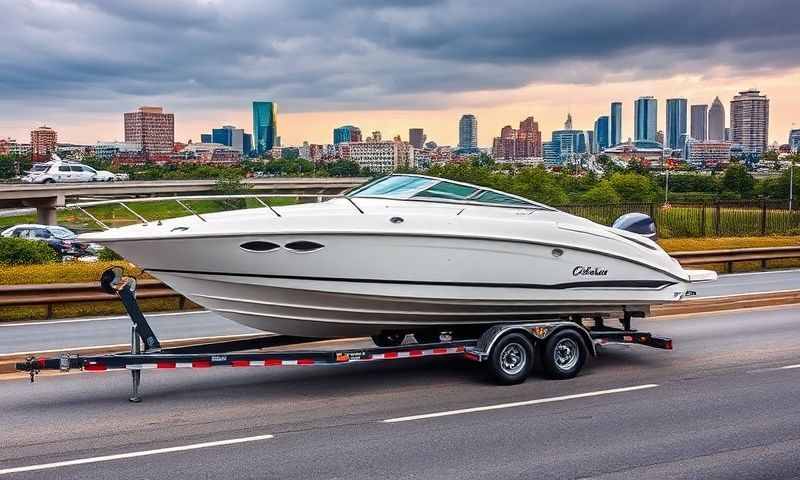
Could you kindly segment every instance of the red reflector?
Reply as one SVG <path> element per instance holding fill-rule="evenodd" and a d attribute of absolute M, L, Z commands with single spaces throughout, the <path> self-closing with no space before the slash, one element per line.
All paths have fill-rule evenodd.
<path fill-rule="evenodd" d="M 83 368 L 87 371 L 103 371 L 107 370 L 107 368 L 105 364 L 95 363 L 87 363 Z"/>
<path fill-rule="evenodd" d="M 672 350 L 673 348 L 672 340 L 668 340 L 665 345 L 666 349 Z"/>
<path fill-rule="evenodd" d="M 266 367 L 267 366 L 280 366 L 282 365 L 282 361 L 279 359 L 268 359 L 264 361 Z"/>
<path fill-rule="evenodd" d="M 174 362 L 157 362 L 156 367 L 157 368 L 162 369 L 172 369 L 176 368 L 176 363 Z"/>
<path fill-rule="evenodd" d="M 236 367 L 249 367 L 251 363 L 247 360 L 232 360 L 231 362 L 231 366 Z"/>
<path fill-rule="evenodd" d="M 434 354 L 443 354 L 447 353 L 447 348 L 434 348 L 433 351 Z"/>
<path fill-rule="evenodd" d="M 314 360 L 312 359 L 299 359 L 297 362 L 298 365 L 310 365 L 314 364 Z"/>
<path fill-rule="evenodd" d="M 465 347 L 464 346 L 460 346 L 458 347 L 457 348 L 457 352 L 463 352 L 465 351 Z"/>
<path fill-rule="evenodd" d="M 39 357 L 37 360 L 37 362 L 42 369 L 45 367 L 46 357 Z"/>
<path fill-rule="evenodd" d="M 423 354 L 424 353 L 420 350 L 413 350 L 409 352 L 409 356 L 413 357 L 418 356 L 422 356 Z"/>
<path fill-rule="evenodd" d="M 195 368 L 209 368 L 212 366 L 210 361 L 204 361 L 198 360 L 192 362 L 192 367 Z"/>
<path fill-rule="evenodd" d="M 398 357 L 398 353 L 396 352 L 385 352 L 384 354 L 384 358 L 396 358 Z"/>

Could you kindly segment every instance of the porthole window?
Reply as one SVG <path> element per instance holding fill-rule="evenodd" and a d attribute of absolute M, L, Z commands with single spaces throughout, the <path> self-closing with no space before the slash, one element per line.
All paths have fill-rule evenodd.
<path fill-rule="evenodd" d="M 250 241 L 240 245 L 240 249 L 241 248 L 247 251 L 256 252 L 266 252 L 278 249 L 280 245 L 271 242 L 263 241 Z"/>
<path fill-rule="evenodd" d="M 285 246 L 287 249 L 298 252 L 310 252 L 318 250 L 324 247 L 324 245 L 311 241 L 306 241 L 302 240 L 288 243 Z"/>

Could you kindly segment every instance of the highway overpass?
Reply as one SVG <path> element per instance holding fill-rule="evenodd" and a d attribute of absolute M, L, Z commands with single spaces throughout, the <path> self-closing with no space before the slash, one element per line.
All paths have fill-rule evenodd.
<path fill-rule="evenodd" d="M 62 183 L 42 185 L 28 184 L 0 184 L 0 208 L 29 207 L 37 208 L 38 223 L 56 224 L 56 208 L 65 206 L 69 201 L 82 197 L 105 198 L 122 198 L 136 196 L 168 196 L 178 194 L 215 194 L 216 180 L 172 180 L 95 183 Z M 337 194 L 364 183 L 369 179 L 362 177 L 328 177 L 326 178 L 265 178 L 247 179 L 242 182 L 252 187 L 247 193 L 279 194 L 305 194 L 328 195 Z"/>

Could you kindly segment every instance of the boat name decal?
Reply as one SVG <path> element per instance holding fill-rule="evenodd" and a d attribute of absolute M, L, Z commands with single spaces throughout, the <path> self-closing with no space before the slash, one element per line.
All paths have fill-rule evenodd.
<path fill-rule="evenodd" d="M 599 267 L 581 266 L 576 266 L 572 271 L 573 276 L 608 276 L 608 270 Z"/>

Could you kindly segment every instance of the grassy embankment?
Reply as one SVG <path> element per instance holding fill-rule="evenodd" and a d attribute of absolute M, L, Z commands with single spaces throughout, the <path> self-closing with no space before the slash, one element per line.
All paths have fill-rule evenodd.
<path fill-rule="evenodd" d="M 143 274 L 132 264 L 123 261 L 90 263 L 78 262 L 25 266 L 3 266 L 0 270 L 0 285 L 43 283 L 89 282 L 96 281 L 104 270 L 113 265 L 124 266 L 126 274 L 142 278 L 149 278 L 148 274 Z M 671 239 L 664 239 L 659 242 L 668 251 L 683 251 L 737 248 L 800 245 L 800 235 L 779 237 L 706 238 L 700 239 L 691 238 Z M 55 305 L 53 309 L 54 316 L 64 318 L 81 316 L 119 314 L 125 313 L 118 301 L 85 304 L 71 304 Z M 0 321 L 8 321 L 43 318 L 45 314 L 45 307 L 0 307 Z M 177 299 L 146 299 L 139 302 L 145 311 L 162 311 L 175 310 L 179 307 Z M 776 260 L 770 262 L 770 266 L 776 268 L 800 267 L 800 260 Z M 760 269 L 759 262 L 741 262 L 734 265 L 735 271 L 751 271 Z M 723 269 L 723 265 L 713 265 L 719 272 Z"/>

